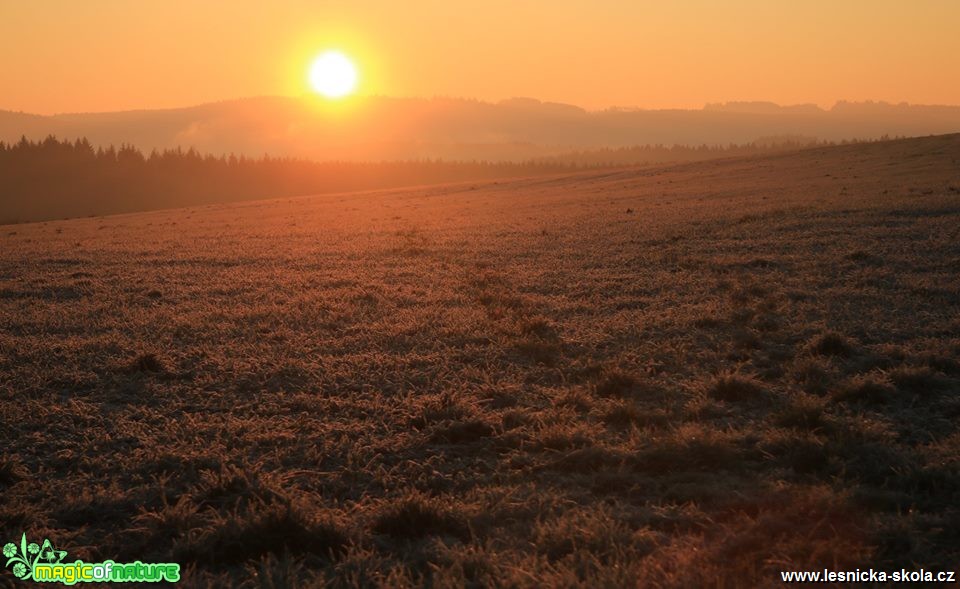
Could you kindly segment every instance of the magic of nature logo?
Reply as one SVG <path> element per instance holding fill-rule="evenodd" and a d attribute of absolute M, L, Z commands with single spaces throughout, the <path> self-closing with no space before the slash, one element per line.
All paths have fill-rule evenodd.
<path fill-rule="evenodd" d="M 72 586 L 77 583 L 104 582 L 176 582 L 180 580 L 180 565 L 176 563 L 145 563 L 138 561 L 131 563 L 118 563 L 111 560 L 97 563 L 86 563 L 80 560 L 64 562 L 67 552 L 55 548 L 49 539 L 44 539 L 42 543 L 28 542 L 25 532 L 18 543 L 13 542 L 7 543 L 2 548 L 3 557 L 7 558 L 6 565 L 16 578 L 26 581 L 61 583 Z"/>

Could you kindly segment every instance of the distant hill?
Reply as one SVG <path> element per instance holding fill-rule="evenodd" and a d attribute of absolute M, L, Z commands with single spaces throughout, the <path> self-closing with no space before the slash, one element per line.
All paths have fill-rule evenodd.
<path fill-rule="evenodd" d="M 813 104 L 807 104 L 783 106 L 771 102 L 755 101 L 747 102 L 708 103 L 703 110 L 715 112 L 731 112 L 755 114 L 791 114 L 795 113 L 822 114 L 826 112 L 818 106 Z"/>
<path fill-rule="evenodd" d="M 131 144 L 145 151 L 192 147 L 203 153 L 261 156 L 265 153 L 317 160 L 367 161 L 436 158 L 451 160 L 513 161 L 556 156 L 572 151 L 621 148 L 651 144 L 711 145 L 744 144 L 769 136 L 803 136 L 823 141 L 940 134 L 960 131 L 960 107 L 840 102 L 827 111 L 814 105 L 783 106 L 759 102 L 712 104 L 700 110 L 656 110 L 612 109 L 590 112 L 574 106 L 518 97 L 497 103 L 451 98 L 426 99 L 377 97 L 356 98 L 335 109 L 313 98 L 260 97 L 220 102 L 176 109 L 43 116 L 0 111 L 0 140 L 13 143 L 23 135 L 36 140 L 51 134 L 68 139 L 87 137 L 94 145 Z"/>

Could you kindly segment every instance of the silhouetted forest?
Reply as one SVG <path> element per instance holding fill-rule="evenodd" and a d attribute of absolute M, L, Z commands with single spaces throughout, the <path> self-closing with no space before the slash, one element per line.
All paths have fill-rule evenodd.
<path fill-rule="evenodd" d="M 575 165 L 543 162 L 515 163 L 416 161 L 363 163 L 355 162 L 315 162 L 266 156 L 256 159 L 243 157 L 202 155 L 193 150 L 167 150 L 146 155 L 132 146 L 96 148 L 87 140 L 66 141 L 51 137 L 33 143 L 25 138 L 14 144 L 0 144 L 0 223 L 20 222 L 128 212 L 242 200 L 451 182 L 526 176 L 571 171 Z"/>
<path fill-rule="evenodd" d="M 752 155 L 830 144 L 799 136 L 765 137 L 746 145 L 712 146 L 650 145 L 625 148 L 577 151 L 523 162 L 457 162 L 434 160 L 379 162 L 320 162 L 265 156 L 258 158 L 203 155 L 192 149 L 155 151 L 146 156 L 134 146 L 96 148 L 85 138 L 70 142 L 50 136 L 39 142 L 24 138 L 13 144 L 0 143 L 0 224 L 119 213 L 244 200 L 465 181 L 476 181 L 569 172 L 585 168 L 616 167 Z"/>
<path fill-rule="evenodd" d="M 765 154 L 781 151 L 790 151 L 809 147 L 835 145 L 833 141 L 819 141 L 814 138 L 796 135 L 765 136 L 747 144 L 711 145 L 643 145 L 615 148 L 602 148 L 590 150 L 579 150 L 554 156 L 541 157 L 534 160 L 541 163 L 565 164 L 591 167 L 604 166 L 622 166 L 699 161 L 724 157 L 747 156 Z M 886 135 L 881 139 L 890 139 Z M 843 141 L 844 144 L 852 141 Z"/>

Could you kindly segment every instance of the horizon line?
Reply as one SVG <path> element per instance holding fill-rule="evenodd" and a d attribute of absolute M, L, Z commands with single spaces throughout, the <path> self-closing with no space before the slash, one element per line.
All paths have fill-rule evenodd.
<path fill-rule="evenodd" d="M 397 96 L 382 94 L 358 94 L 344 99 L 330 100 L 307 92 L 299 95 L 264 94 L 218 99 L 176 106 L 142 107 L 108 110 L 86 110 L 50 112 L 46 113 L 12 109 L 0 107 L 1 112 L 49 118 L 76 115 L 96 115 L 171 111 L 184 110 L 228 103 L 268 99 L 309 100 L 335 105 L 360 100 L 382 99 L 398 101 L 453 101 L 481 103 L 496 106 L 512 101 L 527 100 L 543 105 L 557 105 L 579 109 L 587 113 L 599 113 L 612 111 L 643 112 L 674 111 L 701 112 L 713 107 L 726 107 L 739 105 L 772 106 L 783 109 L 804 108 L 814 108 L 827 114 L 841 104 L 924 107 L 941 108 L 960 108 L 960 104 L 913 103 L 905 101 L 891 101 L 880 99 L 865 99 L 861 100 L 837 99 L 828 107 L 813 102 L 781 104 L 772 100 L 755 99 L 749 100 L 733 100 L 706 102 L 698 108 L 692 107 L 655 107 L 612 105 L 600 108 L 589 108 L 576 104 L 524 96 L 512 96 L 495 100 L 472 97 L 447 95 L 417 96 Z"/>

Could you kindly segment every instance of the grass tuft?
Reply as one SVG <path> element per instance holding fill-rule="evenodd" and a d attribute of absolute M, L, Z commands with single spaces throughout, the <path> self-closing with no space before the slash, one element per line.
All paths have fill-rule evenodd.
<path fill-rule="evenodd" d="M 442 505 L 437 499 L 429 498 L 419 494 L 412 494 L 389 504 L 378 513 L 371 528 L 374 533 L 400 540 L 417 540 L 433 536 L 448 537 L 466 542 L 470 537 L 470 530 L 465 519 L 457 513 Z"/>
<path fill-rule="evenodd" d="M 129 366 L 130 372 L 149 373 L 162 373 L 166 371 L 166 365 L 156 353 L 143 353 L 133 360 Z"/>
<path fill-rule="evenodd" d="M 818 398 L 804 396 L 795 400 L 775 415 L 775 423 L 781 426 L 801 430 L 814 431 L 824 429 L 828 424 L 824 402 Z"/>
<path fill-rule="evenodd" d="M 813 355 L 847 358 L 853 355 L 856 349 L 855 343 L 850 339 L 837 331 L 826 331 L 816 336 L 809 341 L 806 346 L 806 351 Z"/>
<path fill-rule="evenodd" d="M 888 376 L 892 382 L 898 389 L 912 394 L 923 395 L 928 395 L 938 391 L 945 385 L 945 380 L 931 368 L 927 366 L 901 366 L 887 371 Z"/>
<path fill-rule="evenodd" d="M 10 486 L 28 478 L 27 470 L 16 456 L 7 456 L 5 457 L 0 457 L 0 487 Z"/>
<path fill-rule="evenodd" d="M 731 434 L 700 427 L 692 427 L 679 430 L 636 453 L 632 460 L 633 468 L 637 471 L 650 474 L 662 474 L 679 472 L 704 470 L 714 472 L 720 470 L 739 470 L 746 466 L 746 454 L 736 438 Z"/>
<path fill-rule="evenodd" d="M 561 355 L 561 348 L 557 343 L 550 341 L 543 341 L 537 338 L 519 341 L 515 346 L 516 351 L 534 363 L 549 366 L 554 366 L 557 362 Z"/>
<path fill-rule="evenodd" d="M 888 376 L 881 372 L 875 372 L 862 375 L 853 376 L 841 384 L 832 395 L 833 401 L 844 402 L 854 402 L 872 404 L 879 404 L 886 403 L 894 399 L 897 391 L 891 382 Z"/>
<path fill-rule="evenodd" d="M 827 393 L 836 384 L 836 376 L 835 371 L 830 365 L 828 360 L 817 357 L 800 357 L 795 360 L 788 373 L 792 380 L 798 384 L 805 392 L 820 395 Z"/>
<path fill-rule="evenodd" d="M 624 428 L 632 426 L 661 428 L 669 426 L 670 416 L 664 409 L 645 409 L 632 400 L 621 400 L 613 404 L 603 415 L 603 422 L 614 427 Z"/>
<path fill-rule="evenodd" d="M 310 515 L 305 507 L 292 503 L 253 506 L 241 512 L 235 511 L 216 518 L 211 527 L 197 534 L 192 534 L 180 548 L 177 557 L 185 561 L 219 565 L 237 564 L 257 560 L 267 555 L 298 554 L 308 554 L 327 559 L 334 559 L 346 549 L 348 537 L 333 520 L 321 521 Z"/>
<path fill-rule="evenodd" d="M 494 428 L 486 422 L 476 419 L 472 419 L 474 420 L 450 422 L 439 425 L 433 431 L 430 436 L 430 441 L 437 442 L 455 444 L 464 444 L 474 442 L 492 436 L 495 432 Z"/>
<path fill-rule="evenodd" d="M 605 370 L 595 385 L 595 392 L 598 396 L 605 397 L 625 397 L 631 393 L 638 383 L 638 379 L 631 374 L 617 370 Z"/>
<path fill-rule="evenodd" d="M 767 393 L 765 385 L 754 376 L 737 372 L 725 372 L 717 376 L 708 386 L 707 393 L 710 397 L 721 401 L 738 403 L 754 401 L 765 397 Z"/>

